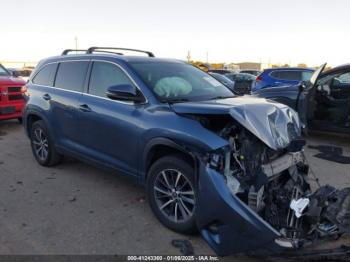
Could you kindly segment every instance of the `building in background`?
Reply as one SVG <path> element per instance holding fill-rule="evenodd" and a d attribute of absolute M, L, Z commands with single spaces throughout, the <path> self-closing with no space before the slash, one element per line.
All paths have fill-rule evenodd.
<path fill-rule="evenodd" d="M 251 62 L 243 62 L 241 63 L 237 63 L 237 66 L 238 64 L 240 70 L 247 69 L 261 70 L 261 63 Z"/>

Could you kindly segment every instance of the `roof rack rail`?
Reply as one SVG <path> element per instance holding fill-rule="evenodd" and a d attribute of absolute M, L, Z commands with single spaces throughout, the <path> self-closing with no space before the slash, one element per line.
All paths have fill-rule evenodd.
<path fill-rule="evenodd" d="M 87 52 L 87 50 L 85 49 L 67 49 L 63 51 L 61 55 L 67 55 L 71 52 Z"/>
<path fill-rule="evenodd" d="M 95 50 L 94 52 L 104 53 L 111 54 L 124 55 L 123 53 L 117 52 L 108 51 L 102 50 Z"/>
<path fill-rule="evenodd" d="M 120 50 L 131 51 L 145 53 L 150 57 L 155 57 L 153 53 L 148 51 L 139 50 L 135 49 L 123 48 L 107 47 L 90 47 L 87 51 L 86 53 L 88 54 L 92 54 L 92 53 L 97 51 L 98 52 L 104 50 Z"/>

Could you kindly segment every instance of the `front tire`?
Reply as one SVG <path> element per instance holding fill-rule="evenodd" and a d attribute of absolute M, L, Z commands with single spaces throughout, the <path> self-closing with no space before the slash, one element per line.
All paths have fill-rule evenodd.
<path fill-rule="evenodd" d="M 56 150 L 52 139 L 45 124 L 43 120 L 40 120 L 33 123 L 30 134 L 31 146 L 33 154 L 38 163 L 43 166 L 53 166 L 59 163 L 61 159 L 61 157 Z"/>
<path fill-rule="evenodd" d="M 151 208 L 158 220 L 167 227 L 177 232 L 187 234 L 195 232 L 197 230 L 195 222 L 196 210 L 196 188 L 194 185 L 194 168 L 180 155 L 169 155 L 161 158 L 154 163 L 148 172 L 147 187 L 147 194 Z"/>

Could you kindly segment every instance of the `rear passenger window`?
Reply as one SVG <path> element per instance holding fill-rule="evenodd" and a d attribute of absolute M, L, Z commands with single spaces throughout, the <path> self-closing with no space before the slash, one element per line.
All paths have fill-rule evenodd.
<path fill-rule="evenodd" d="M 55 87 L 59 88 L 73 91 L 82 92 L 87 71 L 89 63 L 88 61 L 75 61 L 73 62 L 61 62 L 59 65 L 55 83 Z"/>
<path fill-rule="evenodd" d="M 283 71 L 273 71 L 271 74 L 271 76 L 277 79 L 286 80 L 298 80 L 298 81 L 302 79 L 301 71 L 291 71 L 285 70 Z"/>
<path fill-rule="evenodd" d="M 120 68 L 113 64 L 105 62 L 94 62 L 91 74 L 89 88 L 89 94 L 90 94 L 102 97 L 106 97 L 106 92 L 109 87 L 124 84 L 134 85 L 130 79 Z"/>
<path fill-rule="evenodd" d="M 52 87 L 54 82 L 55 75 L 57 67 L 57 63 L 52 63 L 54 64 L 49 64 L 44 66 L 35 76 L 32 81 L 35 84 L 41 85 L 48 86 Z"/>

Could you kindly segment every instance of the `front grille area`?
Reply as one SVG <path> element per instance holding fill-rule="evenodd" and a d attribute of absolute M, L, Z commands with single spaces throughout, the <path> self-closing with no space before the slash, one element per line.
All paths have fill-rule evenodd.
<path fill-rule="evenodd" d="M 24 99 L 22 94 L 17 94 L 19 95 L 9 95 L 9 101 L 19 100 L 23 100 Z"/>
<path fill-rule="evenodd" d="M 8 87 L 8 91 L 9 93 L 20 92 L 21 91 L 21 87 Z"/>

